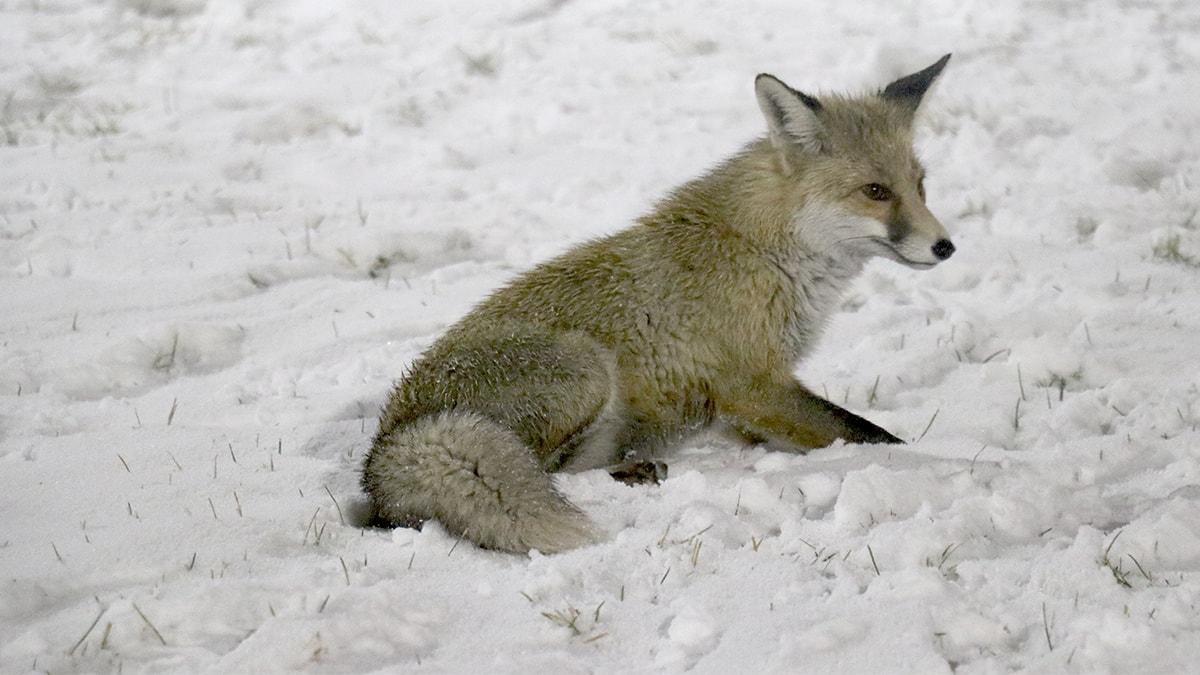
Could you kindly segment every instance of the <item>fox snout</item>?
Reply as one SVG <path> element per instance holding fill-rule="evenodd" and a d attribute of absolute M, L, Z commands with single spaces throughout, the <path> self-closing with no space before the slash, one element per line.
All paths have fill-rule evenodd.
<path fill-rule="evenodd" d="M 884 224 L 887 232 L 887 246 L 891 255 L 896 261 L 911 267 L 920 268 L 931 267 L 949 258 L 955 252 L 956 248 L 943 226 L 924 205 L 922 201 L 910 200 L 906 205 L 898 200 L 891 204 L 891 211 Z"/>
<path fill-rule="evenodd" d="M 926 268 L 931 267 L 951 257 L 956 250 L 955 244 L 942 232 L 930 244 L 930 238 L 921 236 L 915 232 L 906 237 L 889 242 L 890 256 L 896 261 L 908 266 L 916 268 Z"/>
<path fill-rule="evenodd" d="M 930 268 L 947 259 L 955 252 L 956 248 L 949 238 L 940 238 L 931 244 L 923 246 L 911 241 L 894 242 L 889 245 L 888 257 L 907 266 L 920 269 Z"/>

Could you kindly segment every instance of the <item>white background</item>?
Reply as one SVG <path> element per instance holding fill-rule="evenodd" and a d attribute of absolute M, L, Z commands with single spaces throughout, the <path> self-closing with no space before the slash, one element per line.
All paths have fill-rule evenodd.
<path fill-rule="evenodd" d="M 441 3 L 20 0 L 0 3 L 0 670 L 5 671 L 813 672 L 1194 671 L 1200 661 L 1200 160 L 1200 5 L 1190 1 L 791 2 L 462 0 Z M 929 168 L 930 206 L 952 232 L 959 253 L 928 273 L 875 261 L 853 288 L 801 377 L 815 389 L 911 442 L 896 448 L 837 446 L 797 457 L 698 438 L 675 454 L 666 483 L 629 489 L 597 471 L 561 478 L 560 487 L 611 535 L 599 546 L 550 557 L 483 552 L 431 525 L 423 531 L 362 531 L 358 470 L 392 379 L 449 324 L 503 280 L 575 243 L 622 228 L 671 187 L 700 173 L 765 129 L 753 97 L 753 76 L 767 70 L 806 92 L 871 89 L 930 64 L 945 52 L 955 53 L 926 107 L 918 147 Z"/>

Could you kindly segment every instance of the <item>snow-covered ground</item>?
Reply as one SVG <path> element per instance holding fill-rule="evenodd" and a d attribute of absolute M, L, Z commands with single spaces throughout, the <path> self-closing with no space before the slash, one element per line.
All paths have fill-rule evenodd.
<path fill-rule="evenodd" d="M 574 0 L 355 1 L 17 0 L 0 4 L 0 671 L 769 672 L 1197 672 L 1200 667 L 1200 4 L 1189 0 L 765 2 Z M 363 531 L 358 470 L 392 379 L 452 321 L 503 280 L 574 243 L 621 228 L 672 186 L 697 174 L 764 130 L 751 85 L 766 70 L 809 92 L 870 88 L 927 65 L 947 51 L 955 55 L 929 100 L 919 146 L 929 168 L 930 205 L 952 232 L 960 252 L 935 270 L 920 273 L 883 261 L 870 264 L 801 375 L 814 388 L 912 442 L 897 448 L 837 446 L 799 457 L 701 439 L 671 457 L 671 478 L 659 486 L 625 487 L 598 471 L 562 477 L 561 488 L 612 535 L 606 543 L 565 554 L 520 556 L 482 551 L 440 530 Z"/>

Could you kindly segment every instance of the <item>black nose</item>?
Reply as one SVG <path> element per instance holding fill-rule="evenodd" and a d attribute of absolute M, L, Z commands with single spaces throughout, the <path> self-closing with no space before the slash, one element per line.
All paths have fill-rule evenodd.
<path fill-rule="evenodd" d="M 956 249 L 953 243 L 948 239 L 941 239 L 935 243 L 932 249 L 934 256 L 940 260 L 946 260 L 954 253 Z"/>

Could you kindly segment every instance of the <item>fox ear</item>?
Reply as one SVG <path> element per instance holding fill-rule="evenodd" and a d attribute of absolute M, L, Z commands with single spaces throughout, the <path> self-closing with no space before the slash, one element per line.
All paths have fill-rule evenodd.
<path fill-rule="evenodd" d="M 900 103 L 915 112 L 925 94 L 944 68 L 952 54 L 946 54 L 934 64 L 918 72 L 899 79 L 886 86 L 880 93 L 882 97 Z"/>
<path fill-rule="evenodd" d="M 822 152 L 824 128 L 817 115 L 823 108 L 817 99 L 791 88 L 775 77 L 766 73 L 756 76 L 755 87 L 758 103 L 767 122 L 772 143 L 782 154 L 790 146 L 797 146 L 805 152 L 816 154 Z"/>

